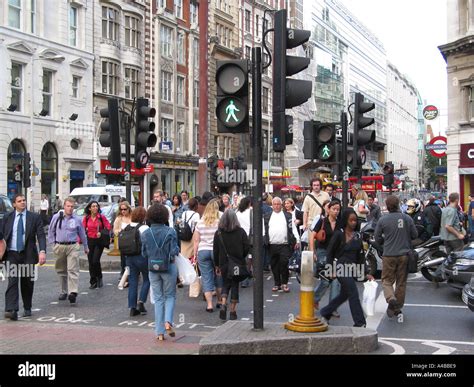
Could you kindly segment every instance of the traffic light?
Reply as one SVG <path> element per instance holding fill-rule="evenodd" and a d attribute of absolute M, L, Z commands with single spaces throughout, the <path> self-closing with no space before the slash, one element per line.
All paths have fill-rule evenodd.
<path fill-rule="evenodd" d="M 217 125 L 218 133 L 244 133 L 249 132 L 249 94 L 248 69 L 249 67 L 248 60 L 225 60 L 216 62 L 216 78 L 217 88 L 216 107 Z"/>
<path fill-rule="evenodd" d="M 304 159 L 308 159 L 312 160 L 317 158 L 316 129 L 316 125 L 320 124 L 319 122 L 309 121 L 305 121 L 303 131 L 304 140 L 304 144 L 303 149 Z"/>
<path fill-rule="evenodd" d="M 383 185 L 387 187 L 391 187 L 394 183 L 394 167 L 392 162 L 388 162 L 384 164 L 383 171 L 384 174 L 383 179 Z"/>
<path fill-rule="evenodd" d="M 348 143 L 347 149 L 346 158 L 345 160 L 344 155 L 342 152 L 342 144 L 338 142 L 337 146 L 337 150 L 339 154 L 338 158 L 339 162 L 337 166 L 337 174 L 340 178 L 344 178 L 344 173 L 349 173 L 347 174 L 351 175 L 353 170 L 352 168 L 353 150 L 351 145 L 350 147 Z"/>
<path fill-rule="evenodd" d="M 292 132 L 291 124 L 292 127 L 292 117 L 285 114 L 285 110 L 301 105 L 311 97 L 312 91 L 312 82 L 307 80 L 292 79 L 285 77 L 294 75 L 307 68 L 310 62 L 310 58 L 291 56 L 287 55 L 286 51 L 301 45 L 309 40 L 311 32 L 306 30 L 292 29 L 287 28 L 287 10 L 283 9 L 274 13 L 274 47 L 273 88 L 273 149 L 277 152 L 283 152 L 290 139 L 286 134 Z"/>
<path fill-rule="evenodd" d="M 103 119 L 100 126 L 101 132 L 99 139 L 101 146 L 106 147 L 110 147 L 110 151 L 108 156 L 108 160 L 113 168 L 121 168 L 121 153 L 120 130 L 119 110 L 118 105 L 118 99 L 114 98 L 108 98 L 108 107 L 100 110 L 100 115 Z"/>
<path fill-rule="evenodd" d="M 361 172 L 362 168 L 359 151 L 359 147 L 369 145 L 375 141 L 376 135 L 375 130 L 362 130 L 374 123 L 374 118 L 364 117 L 364 114 L 375 109 L 375 103 L 364 102 L 365 96 L 361 93 L 355 93 L 354 125 L 353 142 L 354 145 L 353 150 L 353 168 Z"/>
<path fill-rule="evenodd" d="M 317 158 L 322 162 L 331 162 L 335 161 L 336 149 L 336 123 L 318 123 L 316 127 L 317 156 Z"/>
<path fill-rule="evenodd" d="M 23 176 L 23 184 L 24 188 L 29 188 L 31 185 L 31 160 L 30 155 L 29 153 L 25 153 L 24 158 L 23 171 L 24 169 Z"/>
<path fill-rule="evenodd" d="M 147 151 L 147 147 L 154 147 L 157 142 L 157 137 L 154 132 L 155 128 L 155 123 L 149 120 L 149 118 L 153 118 L 156 114 L 156 110 L 153 108 L 148 106 L 149 102 L 148 99 L 138 97 L 136 111 L 136 121 L 135 144 L 135 168 L 144 168 L 147 164 L 149 160 L 149 155 Z"/>

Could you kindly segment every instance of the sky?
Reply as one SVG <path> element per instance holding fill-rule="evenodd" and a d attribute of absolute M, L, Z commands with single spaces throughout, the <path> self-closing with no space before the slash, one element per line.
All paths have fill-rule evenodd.
<path fill-rule="evenodd" d="M 437 119 L 426 122 L 431 124 L 436 136 L 439 132 L 444 133 L 447 125 L 447 82 L 446 63 L 437 47 L 447 43 L 447 29 L 446 0 L 338 0 L 363 24 L 381 41 L 385 48 L 388 60 L 392 63 L 415 84 L 423 101 L 436 106 L 440 111 Z"/>

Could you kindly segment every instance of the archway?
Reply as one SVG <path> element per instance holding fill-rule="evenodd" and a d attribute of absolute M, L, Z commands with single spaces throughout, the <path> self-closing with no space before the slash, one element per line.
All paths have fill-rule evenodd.
<path fill-rule="evenodd" d="M 55 145 L 48 141 L 43 147 L 41 155 L 41 194 L 46 194 L 50 203 L 55 196 L 58 192 L 58 156 L 57 151 Z"/>
<path fill-rule="evenodd" d="M 14 195 L 18 193 L 26 194 L 26 189 L 24 188 L 23 181 L 25 166 L 24 164 L 26 149 L 22 141 L 18 139 L 14 139 L 10 144 L 8 148 L 7 155 L 7 182 L 8 180 L 7 194 L 10 199 L 13 199 Z"/>

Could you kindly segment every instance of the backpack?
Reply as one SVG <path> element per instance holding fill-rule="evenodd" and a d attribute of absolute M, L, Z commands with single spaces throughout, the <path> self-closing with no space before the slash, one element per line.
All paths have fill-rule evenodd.
<path fill-rule="evenodd" d="M 178 225 L 174 226 L 177 234 L 178 240 L 185 241 L 191 241 L 193 236 L 193 231 L 185 217 L 183 222 L 182 222 Z M 189 220 L 193 219 L 192 218 L 196 213 L 192 214 Z"/>
<path fill-rule="evenodd" d="M 118 237 L 118 247 L 120 251 L 123 255 L 129 256 L 140 255 L 142 250 L 142 244 L 139 229 L 143 224 L 139 224 L 135 226 L 127 225 L 123 230 L 119 232 Z"/>

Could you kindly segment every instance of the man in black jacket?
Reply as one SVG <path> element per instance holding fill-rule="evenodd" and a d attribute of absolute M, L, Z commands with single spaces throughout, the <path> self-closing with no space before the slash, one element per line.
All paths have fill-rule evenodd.
<path fill-rule="evenodd" d="M 429 201 L 424 211 L 423 212 L 425 216 L 430 222 L 432 226 L 433 230 L 433 234 L 434 236 L 438 236 L 440 232 L 440 227 L 441 221 L 442 211 L 438 204 L 434 201 L 436 201 L 435 197 L 430 197 Z"/>
<path fill-rule="evenodd" d="M 282 201 L 278 196 L 272 199 L 272 206 L 273 210 L 270 214 L 264 215 L 264 243 L 268 248 L 274 280 L 274 286 L 271 290 L 275 292 L 281 290 L 287 293 L 290 291 L 288 284 L 289 275 L 288 266 L 288 262 L 292 254 L 294 249 L 299 247 L 299 235 L 295 225 L 292 220 L 291 214 L 282 211 Z"/>
<path fill-rule="evenodd" d="M 42 266 L 46 261 L 46 239 L 42 221 L 40 215 L 31 212 L 26 210 L 26 200 L 24 195 L 19 194 L 14 197 L 13 203 L 15 210 L 5 216 L 0 233 L 4 235 L 7 248 L 6 259 L 9 268 L 7 289 L 5 295 L 5 317 L 13 321 L 18 320 L 19 300 L 19 295 L 18 284 L 20 283 L 21 292 L 24 309 L 24 317 L 31 316 L 32 301 L 35 277 L 35 266 L 38 262 Z M 37 242 L 39 243 L 40 251 L 38 255 Z"/>

